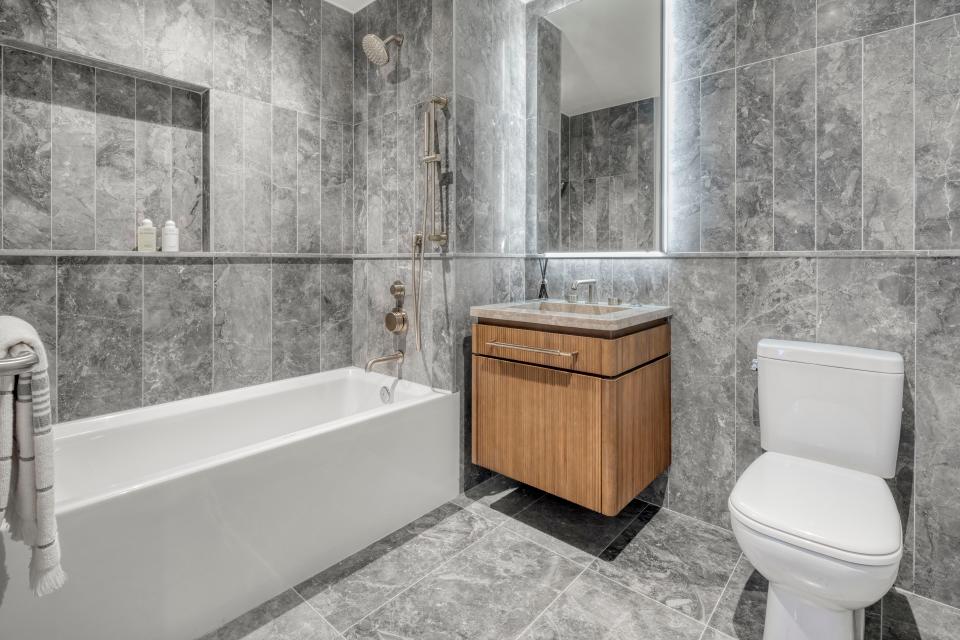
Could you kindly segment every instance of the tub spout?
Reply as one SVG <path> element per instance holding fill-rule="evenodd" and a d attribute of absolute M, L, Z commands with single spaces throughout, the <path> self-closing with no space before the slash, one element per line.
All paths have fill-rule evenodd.
<path fill-rule="evenodd" d="M 395 361 L 397 362 L 398 366 L 402 364 L 404 360 L 404 354 L 401 350 L 394 353 L 374 358 L 370 360 L 366 363 L 365 370 L 366 372 L 370 372 L 376 365 L 388 362 Z"/>

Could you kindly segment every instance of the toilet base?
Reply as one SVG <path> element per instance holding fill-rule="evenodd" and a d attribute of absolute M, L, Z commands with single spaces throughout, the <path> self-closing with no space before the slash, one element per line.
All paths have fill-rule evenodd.
<path fill-rule="evenodd" d="M 827 608 L 801 597 L 791 590 L 787 590 L 770 583 L 768 589 L 764 631 L 764 640 L 863 640 L 864 630 L 864 610 L 840 610 Z"/>

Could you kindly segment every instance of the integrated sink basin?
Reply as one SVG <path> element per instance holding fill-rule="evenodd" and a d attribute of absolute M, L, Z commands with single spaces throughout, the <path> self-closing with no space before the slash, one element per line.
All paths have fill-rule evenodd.
<path fill-rule="evenodd" d="M 522 304 L 520 308 L 544 312 L 555 312 L 579 314 L 591 316 L 607 314 L 630 310 L 632 307 L 624 306 L 615 306 L 595 304 L 572 303 L 543 301 L 537 301 L 535 302 Z"/>
<path fill-rule="evenodd" d="M 509 324 L 517 326 L 583 334 L 612 336 L 632 331 L 638 327 L 656 322 L 661 322 L 672 315 L 670 307 L 650 305 L 616 305 L 585 303 L 571 303 L 560 300 L 535 300 L 529 301 L 471 307 L 471 315 L 481 323 Z"/>

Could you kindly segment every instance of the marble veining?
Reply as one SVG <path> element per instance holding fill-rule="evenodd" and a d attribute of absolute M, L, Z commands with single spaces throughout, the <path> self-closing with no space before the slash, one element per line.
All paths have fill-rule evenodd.
<path fill-rule="evenodd" d="M 916 216 L 916 248 L 960 248 L 960 198 L 954 177 L 958 170 L 958 159 L 954 151 L 957 142 L 960 138 L 960 123 L 953 115 L 960 104 L 960 65 L 956 64 L 960 57 L 960 16 L 954 16 L 916 25 Z"/>
<path fill-rule="evenodd" d="M 737 250 L 773 250 L 773 183 L 774 175 L 773 158 L 774 136 L 774 64 L 768 61 L 738 68 L 736 74 L 737 130 L 736 153 L 737 188 L 736 245 Z"/>
<path fill-rule="evenodd" d="M 700 230 L 700 166 L 701 146 L 700 79 L 684 81 L 671 85 L 675 127 L 666 134 L 670 137 L 669 170 L 668 177 L 672 201 L 670 213 L 670 235 L 668 249 L 672 251 L 701 251 Z"/>
<path fill-rule="evenodd" d="M 914 0 L 822 0 L 817 3 L 817 30 L 818 44 L 822 45 L 864 36 L 912 24 L 914 17 Z"/>
<path fill-rule="evenodd" d="M 211 259 L 194 259 L 176 263 L 148 260 L 143 265 L 144 298 L 143 321 L 143 405 L 149 405 L 207 394 L 212 391 L 213 344 L 213 264 Z"/>
<path fill-rule="evenodd" d="M 135 231 L 136 227 L 135 156 L 136 81 L 132 77 L 96 70 L 96 204 L 95 245 L 98 250 L 129 250 L 136 246 Z"/>
<path fill-rule="evenodd" d="M 913 28 L 903 28 L 865 38 L 863 54 L 863 106 L 865 117 L 863 124 L 863 183 L 864 249 L 912 249 L 914 245 L 914 143 L 913 124 L 914 69 Z"/>
<path fill-rule="evenodd" d="M 814 228 L 815 222 L 816 176 L 816 52 L 808 50 L 774 60 L 774 137 L 773 144 L 774 168 L 773 229 L 775 250 L 811 250 L 815 248 Z"/>
<path fill-rule="evenodd" d="M 0 35 L 22 41 L 50 47 L 56 46 L 57 38 L 57 0 L 5 0 L 0 6 Z"/>
<path fill-rule="evenodd" d="M 861 40 L 854 40 L 818 48 L 817 53 L 817 143 L 818 147 L 817 184 L 818 203 L 817 220 L 817 249 L 860 249 L 862 238 L 862 133 Z"/>
<path fill-rule="evenodd" d="M 57 18 L 58 47 L 86 55 L 96 57 L 127 66 L 138 67 L 142 64 L 143 18 L 145 0 L 59 0 Z"/>
<path fill-rule="evenodd" d="M 213 76 L 212 58 L 214 0 L 145 0 L 143 7 L 143 67 L 162 75 L 209 86 Z"/>
<path fill-rule="evenodd" d="M 2 247 L 8 249 L 50 248 L 51 240 L 50 182 L 51 170 L 51 134 L 49 125 L 51 116 L 51 61 L 47 57 L 24 51 L 4 47 L 2 51 L 4 72 L 3 77 L 3 97 L 4 103 L 2 123 L 3 155 L 3 222 Z"/>
<path fill-rule="evenodd" d="M 275 260 L 272 265 L 273 280 L 272 285 L 272 379 L 282 379 L 320 371 L 322 351 L 322 301 L 321 286 L 322 280 L 321 263 L 316 261 L 288 260 Z"/>
<path fill-rule="evenodd" d="M 737 0 L 737 36 L 736 55 L 737 63 L 741 65 L 813 48 L 816 43 L 816 0 Z"/>
<path fill-rule="evenodd" d="M 214 346 L 213 387 L 215 391 L 220 391 L 267 382 L 271 380 L 271 367 L 270 348 L 272 338 L 270 293 L 271 289 L 271 265 L 267 262 L 250 259 L 215 259 L 214 264 Z"/>
<path fill-rule="evenodd" d="M 270 65 L 272 45 L 271 12 L 271 0 L 220 0 L 215 2 L 213 36 L 213 63 L 215 71 L 213 83 L 214 88 L 268 102 L 271 96 L 271 70 Z"/>

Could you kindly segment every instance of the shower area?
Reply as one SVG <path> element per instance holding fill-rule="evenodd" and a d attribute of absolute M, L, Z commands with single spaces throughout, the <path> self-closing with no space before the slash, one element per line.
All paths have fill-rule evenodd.
<path fill-rule="evenodd" d="M 172 522 L 143 539 L 156 559 L 185 553 L 196 560 L 176 565 L 225 581 L 205 590 L 222 596 L 216 604 L 175 616 L 164 590 L 207 583 L 183 575 L 153 584 L 149 601 L 162 604 L 115 618 L 117 637 L 190 637 L 215 628 L 298 580 L 323 569 L 490 475 L 469 463 L 469 307 L 523 298 L 527 245 L 525 155 L 526 100 L 524 7 L 520 0 L 250 0 L 190 0 L 182 5 L 134 0 L 42 0 L 0 3 L 2 63 L 2 210 L 0 214 L 0 309 L 37 327 L 51 362 L 52 409 L 63 436 L 62 527 L 65 571 L 87 596 L 97 596 L 84 574 L 111 585 L 111 599 L 132 596 L 138 590 L 107 575 L 124 564 L 70 562 L 82 541 L 117 539 L 95 536 L 97 514 L 126 523 L 140 490 L 166 501 L 196 482 L 196 513 L 218 513 L 231 531 L 206 530 L 215 538 L 231 537 L 223 554 L 188 553 Z M 378 481 L 407 496 L 390 512 L 341 513 L 352 525 L 336 527 L 319 556 L 292 558 L 298 543 L 284 545 L 246 518 L 241 503 L 230 499 L 234 479 L 283 458 L 281 443 L 303 438 L 343 442 L 338 459 L 367 455 L 342 472 L 372 471 L 355 487 L 357 510 L 375 499 Z M 333 411 L 251 439 L 187 437 L 179 455 L 161 445 L 177 440 L 171 415 L 237 411 L 267 418 L 272 405 L 283 415 L 316 393 L 332 393 Z M 0 580 L 4 608 L 49 619 L 48 637 L 91 638 L 80 623 L 123 603 L 70 598 L 69 587 L 49 600 L 23 604 L 21 551 L 5 540 L 9 579 Z M 402 454 L 389 474 L 358 437 L 401 422 L 433 449 L 428 460 Z M 180 230 L 180 252 L 136 252 L 136 231 L 146 217 L 159 226 L 172 219 Z M 383 323 L 396 304 L 390 285 L 404 282 L 410 314 L 408 331 L 392 334 Z M 91 473 L 101 456 L 143 461 L 152 453 L 145 485 L 135 468 L 103 466 L 103 477 Z M 365 375 L 361 369 L 370 359 L 399 351 L 406 356 Z M 15 637 L 31 621 L 0 614 L 0 636 L 12 624 Z M 255 559 L 231 575 L 229 548 Z M 338 500 L 333 476 L 303 486 L 329 486 L 331 505 Z M 239 409 L 240 398 L 263 398 L 259 408 Z M 295 528 L 278 510 L 272 526 Z M 108 485 L 132 491 L 100 491 Z"/>

